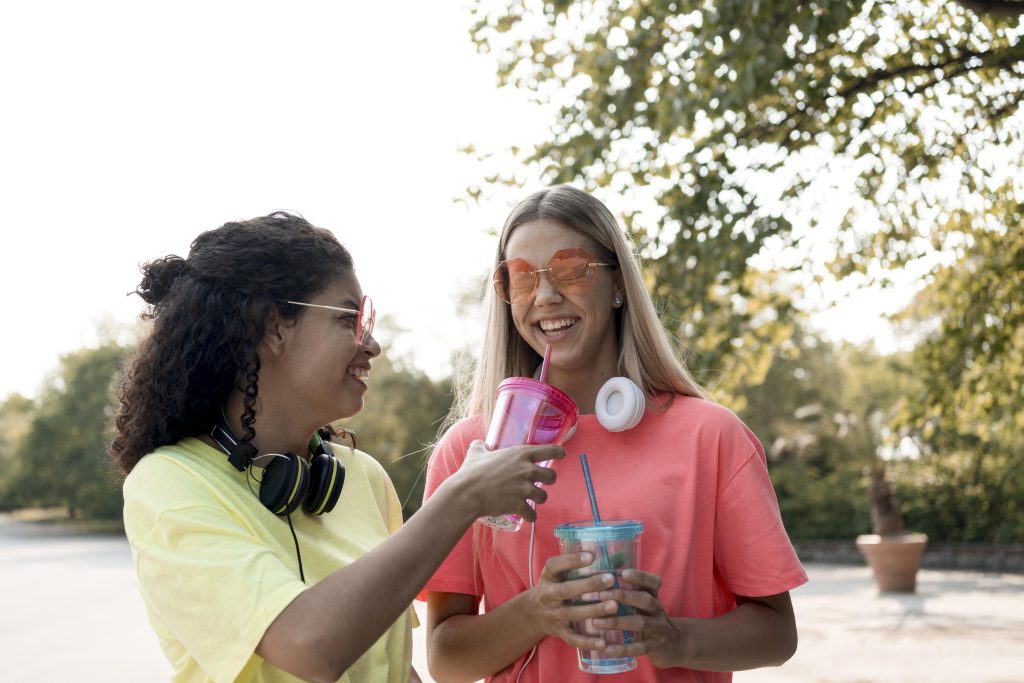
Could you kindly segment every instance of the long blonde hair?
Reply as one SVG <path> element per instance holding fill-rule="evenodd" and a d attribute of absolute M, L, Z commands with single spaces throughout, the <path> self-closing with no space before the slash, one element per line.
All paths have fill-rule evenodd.
<path fill-rule="evenodd" d="M 638 257 L 632 244 L 611 213 L 597 198 L 571 186 L 563 185 L 534 193 L 519 203 L 510 213 L 502 229 L 494 265 L 505 259 L 505 249 L 512 232 L 520 225 L 539 220 L 550 220 L 582 233 L 595 241 L 603 252 L 597 256 L 603 261 L 617 264 L 625 297 L 624 305 L 616 311 L 616 327 L 619 348 L 618 373 L 634 382 L 649 396 L 662 393 L 709 398 L 705 392 L 693 378 L 674 352 L 668 336 L 657 314 L 642 277 Z M 487 322 L 482 351 L 471 378 L 457 381 L 455 401 L 445 427 L 465 416 L 481 414 L 486 425 L 494 408 L 496 387 L 504 379 L 514 376 L 531 376 L 542 358 L 519 336 L 512 321 L 510 305 L 498 298 L 490 286 L 484 300 L 489 301 Z"/>

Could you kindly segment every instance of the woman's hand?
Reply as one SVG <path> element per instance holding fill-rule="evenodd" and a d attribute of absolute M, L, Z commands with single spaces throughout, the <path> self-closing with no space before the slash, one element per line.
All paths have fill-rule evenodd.
<path fill-rule="evenodd" d="M 599 594 L 613 586 L 614 578 L 611 573 L 603 573 L 572 580 L 562 580 L 562 576 L 570 570 L 583 568 L 592 564 L 594 560 L 593 553 L 585 552 L 551 557 L 546 562 L 537 584 L 529 593 L 533 620 L 545 634 L 558 637 L 572 647 L 588 650 L 603 650 L 607 646 L 603 639 L 580 635 L 573 630 L 571 623 L 615 614 L 619 607 L 613 600 L 599 600 Z M 591 604 L 571 605 L 570 601 L 579 599 Z"/>
<path fill-rule="evenodd" d="M 666 613 L 657 596 L 661 585 L 660 576 L 630 568 L 622 572 L 622 580 L 638 590 L 604 590 L 599 595 L 600 600 L 613 600 L 635 609 L 635 614 L 595 619 L 592 623 L 596 628 L 630 631 L 634 633 L 634 642 L 628 645 L 616 644 L 607 646 L 607 657 L 647 655 L 655 667 L 677 666 L 685 636 Z"/>
<path fill-rule="evenodd" d="M 516 514 L 531 522 L 536 519 L 536 511 L 526 500 L 542 503 L 547 499 L 547 493 L 535 484 L 553 484 L 557 474 L 550 468 L 537 464 L 564 457 L 565 451 L 560 445 L 515 446 L 488 452 L 481 440 L 472 441 L 465 460 L 459 470 L 445 482 L 452 481 L 463 487 L 463 496 L 470 506 L 473 517 Z"/>

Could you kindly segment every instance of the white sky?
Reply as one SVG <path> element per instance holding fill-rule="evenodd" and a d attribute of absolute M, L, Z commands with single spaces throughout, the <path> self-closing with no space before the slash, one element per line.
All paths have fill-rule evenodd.
<path fill-rule="evenodd" d="M 443 373 L 451 350 L 465 346 L 480 321 L 459 319 L 456 299 L 487 273 L 495 242 L 486 231 L 500 225 L 512 201 L 538 188 L 531 186 L 471 209 L 452 201 L 484 171 L 457 148 L 469 143 L 495 151 L 541 138 L 548 120 L 522 93 L 497 90 L 493 60 L 477 54 L 469 39 L 470 13 L 456 2 L 341 3 L 42 1 L 0 4 L 0 274 L 5 312 L 0 399 L 15 391 L 34 396 L 61 354 L 95 343 L 99 323 L 131 323 L 142 309 L 139 298 L 124 296 L 139 283 L 138 263 L 173 252 L 184 257 L 195 234 L 230 220 L 249 218 L 278 209 L 296 210 L 315 224 L 331 229 L 353 252 L 361 282 L 380 312 L 411 332 L 382 342 L 435 376 Z M 857 339 L 881 333 L 877 307 L 846 306 L 824 322 L 834 335 Z"/>

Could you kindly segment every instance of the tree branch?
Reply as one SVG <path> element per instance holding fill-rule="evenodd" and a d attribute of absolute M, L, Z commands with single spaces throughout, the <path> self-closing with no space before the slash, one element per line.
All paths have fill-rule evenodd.
<path fill-rule="evenodd" d="M 1007 17 L 1019 16 L 1024 13 L 1024 3 L 1020 0 L 958 0 L 959 4 L 971 10 L 980 15 L 987 15 Z"/>

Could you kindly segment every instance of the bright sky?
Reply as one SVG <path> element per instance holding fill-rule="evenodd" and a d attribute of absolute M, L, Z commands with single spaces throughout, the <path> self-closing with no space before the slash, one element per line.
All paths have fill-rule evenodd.
<path fill-rule="evenodd" d="M 171 253 L 185 256 L 194 235 L 227 222 L 287 208 L 332 231 L 352 250 L 364 291 L 373 297 L 379 312 L 411 332 L 381 339 L 396 352 L 435 376 L 444 372 L 451 350 L 464 347 L 481 323 L 458 317 L 457 300 L 487 273 L 495 242 L 486 231 L 501 225 L 512 201 L 538 188 L 532 186 L 472 208 L 452 201 L 484 171 L 458 147 L 469 144 L 496 151 L 541 138 L 548 120 L 522 93 L 497 90 L 493 60 L 477 54 L 467 34 L 472 19 L 465 8 L 446 2 L 339 3 L 44 1 L 0 4 L 0 93 L 0 213 L 3 217 L 0 281 L 6 310 L 0 399 L 15 391 L 34 396 L 61 354 L 95 343 L 99 324 L 132 324 L 142 308 L 139 298 L 124 296 L 138 284 L 140 262 Z M 865 325 L 839 313 L 833 334 L 863 338 Z M 878 321 L 876 308 L 863 319 Z"/>

